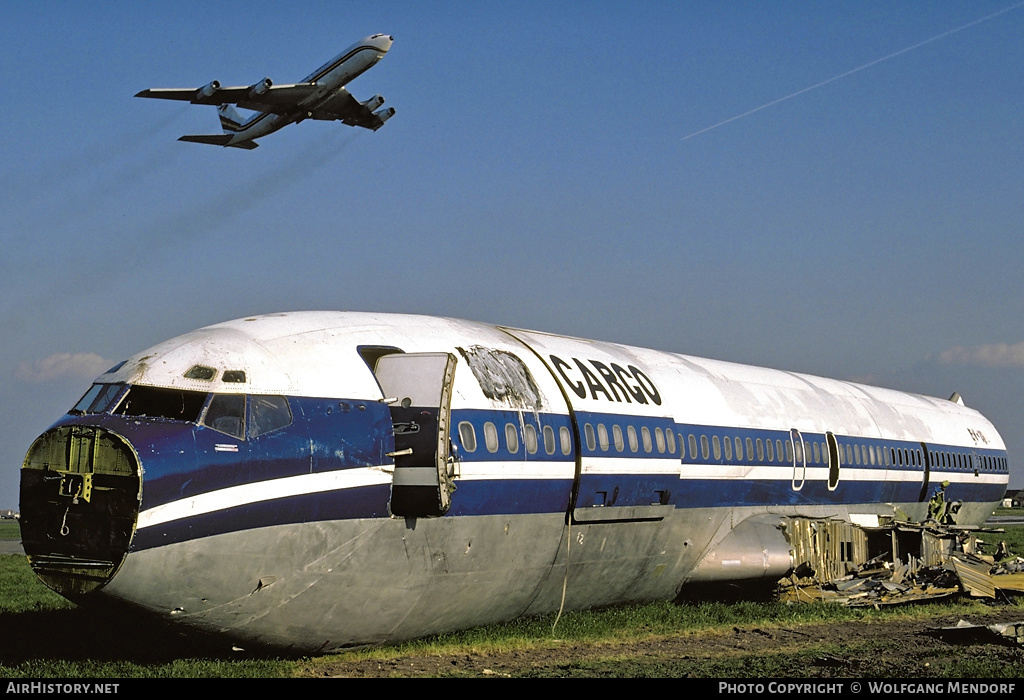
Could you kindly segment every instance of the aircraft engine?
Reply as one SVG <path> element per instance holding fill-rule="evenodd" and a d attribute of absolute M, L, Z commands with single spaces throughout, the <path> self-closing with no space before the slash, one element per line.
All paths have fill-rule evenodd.
<path fill-rule="evenodd" d="M 727 535 L 709 550 L 690 575 L 688 582 L 735 581 L 757 579 L 778 579 L 788 574 L 794 567 L 793 551 L 780 525 L 782 520 L 777 516 L 753 516 L 741 522 L 729 531 Z"/>
<path fill-rule="evenodd" d="M 369 99 L 362 103 L 362 104 L 368 111 L 372 112 L 382 105 L 385 101 L 383 97 L 378 94 Z"/>
<path fill-rule="evenodd" d="M 395 113 L 395 108 L 387 108 L 375 113 L 375 116 L 379 117 L 382 124 L 392 117 Z"/>
<path fill-rule="evenodd" d="M 203 99 L 212 96 L 221 86 L 218 81 L 214 80 L 202 88 L 198 90 L 195 99 Z"/>
<path fill-rule="evenodd" d="M 251 86 L 248 92 L 248 98 L 253 99 L 267 92 L 273 84 L 271 80 L 267 77 Z"/>

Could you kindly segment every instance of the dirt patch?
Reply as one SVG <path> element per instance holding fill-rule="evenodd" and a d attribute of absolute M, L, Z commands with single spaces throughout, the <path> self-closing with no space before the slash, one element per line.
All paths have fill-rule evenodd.
<path fill-rule="evenodd" d="M 421 677 L 425 676 L 506 677 L 658 676 L 667 677 L 752 677 L 760 675 L 812 678 L 871 677 L 878 678 L 940 678 L 948 675 L 949 666 L 968 655 L 995 668 L 1024 669 L 1024 650 L 994 637 L 967 640 L 934 633 L 938 627 L 955 625 L 960 617 L 948 616 L 931 619 L 768 626 L 708 631 L 618 643 L 594 644 L 553 640 L 533 649 L 483 653 L 469 651 L 455 654 L 413 655 L 390 659 L 321 659 L 307 667 L 307 675 L 326 677 Z M 985 625 L 1019 620 L 1020 610 L 1004 610 L 971 616 L 968 622 Z"/>

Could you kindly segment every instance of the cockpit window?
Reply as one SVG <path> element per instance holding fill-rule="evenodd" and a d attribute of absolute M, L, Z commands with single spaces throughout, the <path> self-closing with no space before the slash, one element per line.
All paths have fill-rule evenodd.
<path fill-rule="evenodd" d="M 288 402 L 284 396 L 268 395 L 251 396 L 250 403 L 250 437 L 255 437 L 292 424 L 292 416 Z"/>
<path fill-rule="evenodd" d="M 160 418 L 188 422 L 196 422 L 208 395 L 206 392 L 202 392 L 141 386 L 132 386 L 123 400 L 114 412 L 126 416 Z"/>
<path fill-rule="evenodd" d="M 86 393 L 75 406 L 71 409 L 71 413 L 81 414 L 90 413 L 102 413 L 109 409 L 112 403 L 123 388 L 124 384 L 109 384 L 97 383 L 92 385 Z"/>
<path fill-rule="evenodd" d="M 244 422 L 246 395 L 222 394 L 217 394 L 212 397 L 203 420 L 203 425 L 241 440 L 245 433 Z"/>
<path fill-rule="evenodd" d="M 185 372 L 184 377 L 186 378 L 207 381 L 213 380 L 216 375 L 216 371 L 214 368 L 198 364 L 193 366 Z"/>

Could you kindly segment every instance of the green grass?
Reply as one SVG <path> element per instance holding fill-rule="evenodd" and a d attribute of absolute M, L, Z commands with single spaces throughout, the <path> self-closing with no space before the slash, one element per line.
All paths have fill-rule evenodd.
<path fill-rule="evenodd" d="M 32 572 L 25 557 L 17 555 L 0 556 L 0 615 L 21 614 L 28 612 L 45 612 L 70 609 L 74 607 L 71 603 L 42 584 Z"/>
<path fill-rule="evenodd" d="M 565 614 L 552 632 L 553 615 L 525 619 L 378 648 L 357 650 L 297 662 L 296 674 L 315 677 L 338 662 L 389 661 L 411 657 L 460 656 L 468 653 L 487 654 L 515 650 L 526 651 L 578 643 L 614 644 L 699 633 L 730 632 L 734 628 L 769 630 L 775 627 L 822 623 L 834 625 L 860 621 L 934 620 L 938 616 L 967 617 L 989 613 L 992 608 L 981 602 L 963 598 L 959 601 L 880 609 L 843 607 L 832 605 L 792 605 L 751 602 L 737 604 L 705 603 L 679 605 L 660 603 Z M 831 676 L 901 677 L 907 665 L 899 666 L 905 640 L 896 636 L 884 641 L 802 644 L 799 649 L 781 648 L 746 655 L 739 647 L 736 654 L 723 653 L 712 658 L 671 653 L 659 655 L 657 644 L 647 646 L 643 654 L 612 652 L 600 657 L 538 667 L 524 666 L 516 675 L 528 677 L 710 677 L 742 678 L 773 677 L 797 678 L 821 676 L 822 665 L 829 666 L 834 658 L 845 657 Z M 971 648 L 971 654 L 934 661 L 934 669 L 922 668 L 919 675 L 949 677 L 1019 677 L 1023 671 L 1016 648 L 993 644 Z M 479 671 L 462 671 L 454 667 L 436 672 L 442 676 L 479 676 Z"/>
<path fill-rule="evenodd" d="M 11 520 L 5 519 L 0 521 L 0 540 L 21 540 L 20 526 L 18 520 Z"/>
<path fill-rule="evenodd" d="M 1013 557 L 1019 556 L 1024 557 L 1024 526 L 1018 526 L 1011 525 L 1001 528 L 1006 531 L 1003 533 L 978 533 L 977 538 L 986 544 L 983 548 L 983 553 L 994 555 L 996 551 L 996 548 L 1001 541 L 1005 541 Z"/>
<path fill-rule="evenodd" d="M 16 644 L 0 644 L 0 678 L 127 678 L 286 677 L 292 675 L 295 662 L 271 658 L 261 658 L 233 652 L 222 642 L 182 635 L 178 630 L 122 613 L 115 609 L 81 609 L 49 590 L 34 576 L 24 556 L 4 555 L 0 557 L 0 628 L 7 640 L 17 640 Z"/>

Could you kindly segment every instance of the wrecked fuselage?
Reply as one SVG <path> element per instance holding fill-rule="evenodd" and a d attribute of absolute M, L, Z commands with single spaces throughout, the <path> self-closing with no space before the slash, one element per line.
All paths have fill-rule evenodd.
<path fill-rule="evenodd" d="M 103 374 L 77 405 L 31 445 L 22 469 L 21 522 L 25 549 L 34 570 L 47 585 L 74 600 L 113 599 L 237 642 L 315 651 L 404 639 L 533 614 L 630 602 L 674 599 L 685 583 L 778 579 L 821 550 L 814 566 L 834 571 L 873 552 L 874 534 L 860 542 L 851 527 L 890 519 L 925 520 L 933 485 L 946 480 L 945 499 L 960 501 L 956 524 L 979 527 L 1006 490 L 1006 450 L 995 428 L 979 413 L 954 402 L 831 380 L 635 348 L 448 319 L 380 314 L 304 312 L 253 317 L 201 329 L 151 348 Z"/>

